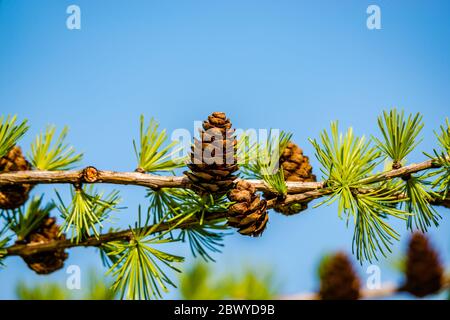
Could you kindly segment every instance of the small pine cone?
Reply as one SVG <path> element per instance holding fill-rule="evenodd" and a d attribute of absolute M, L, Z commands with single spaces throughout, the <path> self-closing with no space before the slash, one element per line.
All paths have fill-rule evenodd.
<path fill-rule="evenodd" d="M 29 193 L 33 186 L 28 184 L 24 184 L 22 185 L 8 185 L 0 186 L 0 209 L 4 209 L 8 210 L 17 208 L 24 204 L 28 199 Z M 0 173 L 5 172 L 30 170 L 31 166 L 29 162 L 25 159 L 23 155 L 20 147 L 14 146 L 4 157 L 0 158 Z"/>
<path fill-rule="evenodd" d="M 309 158 L 303 155 L 302 149 L 292 142 L 289 142 L 287 146 L 281 155 L 279 164 L 283 169 L 284 176 L 286 181 L 299 182 L 316 182 L 316 176 L 312 172 L 312 167 L 309 162 Z M 287 206 L 275 204 L 273 208 L 277 212 L 287 215 L 293 215 L 307 209 L 307 203 L 302 203 L 300 204 L 295 204 Z M 274 198 L 274 196 L 266 192 L 264 195 L 266 199 Z"/>
<path fill-rule="evenodd" d="M 231 189 L 236 178 L 234 174 L 238 169 L 236 154 L 236 140 L 234 134 L 234 130 L 231 129 L 231 123 L 223 112 L 213 112 L 208 118 L 208 120 L 203 122 L 203 129 L 200 133 L 201 140 L 195 139 L 192 147 L 191 162 L 188 166 L 190 170 L 185 173 L 192 183 L 194 190 L 201 195 L 211 193 L 219 196 L 225 194 Z"/>
<path fill-rule="evenodd" d="M 265 199 L 261 200 L 254 187 L 249 183 L 245 181 L 239 181 L 234 188 L 228 194 L 229 200 L 236 202 L 236 203 L 229 207 L 228 225 L 239 229 L 238 232 L 244 235 L 255 236 L 260 236 L 263 232 L 267 224 L 268 220 L 267 203 Z"/>
<path fill-rule="evenodd" d="M 48 274 L 61 269 L 64 265 L 64 261 L 68 258 L 68 254 L 62 249 L 58 249 L 54 251 L 48 251 L 22 256 L 22 257 L 30 269 L 34 270 L 38 274 Z M 22 244 L 43 243 L 47 243 L 56 240 L 65 240 L 66 238 L 64 234 L 59 235 L 59 227 L 56 223 L 56 219 L 51 217 L 45 217 L 42 221 L 39 227 L 31 232 L 23 241 L 17 242 Z"/>
<path fill-rule="evenodd" d="M 360 280 L 353 268 L 351 261 L 345 253 L 340 252 L 332 256 L 329 261 L 327 261 L 322 271 L 320 285 L 320 296 L 322 300 L 357 300 L 360 296 Z"/>
<path fill-rule="evenodd" d="M 423 233 L 415 232 L 410 240 L 406 264 L 406 282 L 402 288 L 402 290 L 410 293 L 417 297 L 422 297 L 439 292 L 442 286 L 444 270 L 437 253 L 431 246 L 428 239 Z"/>
<path fill-rule="evenodd" d="M 283 152 L 280 158 L 280 165 L 283 169 L 284 175 L 286 181 L 303 182 L 316 182 L 316 176 L 312 172 L 312 167 L 309 162 L 309 158 L 303 155 L 303 152 L 301 148 L 293 142 L 289 142 L 287 146 Z"/>

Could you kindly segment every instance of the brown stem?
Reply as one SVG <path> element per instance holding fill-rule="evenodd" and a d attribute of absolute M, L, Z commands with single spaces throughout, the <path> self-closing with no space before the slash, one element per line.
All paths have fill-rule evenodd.
<path fill-rule="evenodd" d="M 422 171 L 433 168 L 439 168 L 440 166 L 431 159 L 423 162 L 402 167 L 398 169 L 395 169 L 378 174 L 361 180 L 360 183 L 362 184 L 366 184 L 379 182 L 389 180 L 394 178 L 406 176 Z M 450 157 L 446 158 L 450 159 Z"/>
<path fill-rule="evenodd" d="M 190 180 L 184 176 L 162 176 L 137 172 L 119 172 L 98 170 L 91 166 L 82 170 L 76 171 L 19 171 L 0 173 L 0 185 L 25 184 L 23 183 L 34 184 L 65 184 L 88 183 L 104 183 L 124 185 L 135 185 L 154 189 L 165 188 L 191 188 Z M 287 182 L 288 189 L 288 193 L 299 193 L 311 190 L 319 189 L 323 187 L 323 182 Z M 264 191 L 269 191 L 271 190 L 263 180 L 248 180 L 257 190 Z"/>
<path fill-rule="evenodd" d="M 147 174 L 139 172 L 127 172 L 101 171 L 91 166 L 82 170 L 76 171 L 19 171 L 0 173 L 0 185 L 22 184 L 26 183 L 33 184 L 58 184 L 67 183 L 71 184 L 83 182 L 84 183 L 104 183 L 141 186 L 149 188 L 190 188 L 190 182 L 186 176 L 160 176 L 152 174 Z M 361 184 L 366 184 L 378 182 L 404 176 L 428 169 L 440 167 L 435 162 L 429 160 L 423 162 L 406 166 L 369 177 L 361 180 Z M 290 194 L 302 193 L 325 188 L 325 182 L 287 182 L 288 192 Z M 257 190 L 264 191 L 271 191 L 265 182 L 261 180 L 248 180 Z"/>

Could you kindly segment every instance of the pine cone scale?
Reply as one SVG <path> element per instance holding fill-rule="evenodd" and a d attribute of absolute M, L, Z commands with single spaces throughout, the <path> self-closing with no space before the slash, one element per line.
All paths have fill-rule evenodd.
<path fill-rule="evenodd" d="M 28 200 L 29 194 L 33 186 L 29 184 L 24 184 L 22 185 L 0 186 L 0 209 L 4 209 L 9 210 L 18 208 L 22 205 Z M 0 172 L 22 171 L 31 170 L 31 165 L 25 158 L 22 153 L 21 148 L 15 145 L 4 157 L 0 158 Z"/>
<path fill-rule="evenodd" d="M 203 122 L 203 129 L 200 133 L 201 140 L 195 138 L 191 151 L 191 163 L 187 165 L 190 170 L 185 172 L 192 184 L 194 190 L 201 195 L 209 193 L 214 193 L 216 197 L 226 194 L 232 187 L 234 180 L 238 177 L 234 174 L 238 169 L 236 154 L 236 146 L 237 142 L 234 136 L 234 130 L 231 130 L 231 123 L 223 112 L 214 112 L 208 116 L 208 120 Z"/>

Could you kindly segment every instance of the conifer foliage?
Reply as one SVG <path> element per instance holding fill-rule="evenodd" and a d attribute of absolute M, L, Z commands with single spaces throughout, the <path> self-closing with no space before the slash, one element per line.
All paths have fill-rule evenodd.
<path fill-rule="evenodd" d="M 31 269 L 40 274 L 50 273 L 63 267 L 70 248 L 80 246 L 95 246 L 110 274 L 114 277 L 112 288 L 121 298 L 132 299 L 160 298 L 175 284 L 172 279 L 185 258 L 165 251 L 167 243 L 187 243 L 194 256 L 211 262 L 223 246 L 223 238 L 235 230 L 242 235 L 261 236 L 269 227 L 270 208 L 285 215 L 305 214 L 309 202 L 320 199 L 315 206 L 337 203 L 339 217 L 353 227 L 353 252 L 359 262 L 376 260 L 381 255 L 388 256 L 393 243 L 401 236 L 389 222 L 393 219 L 405 220 L 409 229 L 424 232 L 439 225 L 440 218 L 436 206 L 449 207 L 450 173 L 450 124 L 448 120 L 436 132 L 437 148 L 427 153 L 425 161 L 417 164 L 407 164 L 407 157 L 418 149 L 423 122 L 421 114 L 409 115 L 394 109 L 378 118 L 380 133 L 369 138 L 356 136 L 351 127 L 342 133 L 336 121 L 316 138 L 310 138 L 321 172 L 320 182 L 316 177 L 319 168 L 312 168 L 310 160 L 295 142 L 292 133 L 274 130 L 264 139 L 252 141 L 248 132 L 238 135 L 224 112 L 213 112 L 204 121 L 198 137 L 194 139 L 188 159 L 178 156 L 181 146 L 177 141 L 168 142 L 168 135 L 153 118 L 147 123 L 140 117 L 139 139 L 132 141 L 138 163 L 128 172 L 102 171 L 92 167 L 78 168 L 82 155 L 66 142 L 68 135 L 67 127 L 57 136 L 55 127 L 49 127 L 33 141 L 26 159 L 19 144 L 28 129 L 27 121 L 18 122 L 16 116 L 0 117 L 0 266 L 4 266 L 9 256 L 20 256 Z M 415 262 L 408 267 L 405 290 L 420 296 L 436 291 L 442 270 L 435 255 L 418 235 L 414 235 L 408 259 Z M 359 297 L 359 282 L 348 259 L 341 254 L 329 261 L 331 266 L 324 269 L 321 297 L 325 299 L 355 299 Z M 144 205 L 140 206 L 137 222 L 124 229 L 105 228 L 114 214 L 122 212 L 120 190 L 107 193 L 97 188 L 96 183 L 145 186 L 148 190 Z M 426 286 L 415 268 L 419 265 L 417 251 L 434 263 L 425 267 L 433 272 Z M 38 195 L 28 200 L 33 187 L 42 183 L 58 184 L 56 194 Z M 60 192 L 68 183 L 69 199 L 64 199 Z M 347 289 L 342 291 L 339 283 L 348 283 Z M 387 162 L 392 164 L 386 168 L 381 165 Z M 180 168 L 185 175 L 177 175 Z"/>

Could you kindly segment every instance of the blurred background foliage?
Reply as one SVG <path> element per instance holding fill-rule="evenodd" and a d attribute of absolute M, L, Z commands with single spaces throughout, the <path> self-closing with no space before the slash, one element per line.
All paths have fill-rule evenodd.
<path fill-rule="evenodd" d="M 262 299 L 275 299 L 280 293 L 281 286 L 278 284 L 273 272 L 270 268 L 243 267 L 239 270 L 222 274 L 218 274 L 213 266 L 204 262 L 197 262 L 184 272 L 179 280 L 179 285 L 180 299 L 197 300 L 232 299 L 247 299 L 251 300 Z M 88 288 L 81 290 L 68 290 L 63 283 L 50 282 L 36 283 L 32 285 L 28 285 L 23 282 L 19 282 L 16 286 L 16 295 L 17 299 L 26 300 L 70 300 L 74 299 L 95 300 L 110 300 L 116 298 L 113 292 L 109 289 L 110 283 L 104 281 L 104 276 L 93 271 L 90 271 L 88 281 Z"/>
<path fill-rule="evenodd" d="M 207 300 L 220 299 L 244 299 L 255 300 L 274 299 L 280 294 L 280 287 L 274 275 L 273 271 L 267 268 L 259 268 L 243 267 L 237 272 L 230 272 L 220 275 L 216 275 L 213 267 L 209 264 L 201 262 L 193 265 L 183 273 L 180 279 L 180 298 L 185 299 Z"/>
<path fill-rule="evenodd" d="M 231 272 L 219 273 L 213 264 L 202 262 L 195 262 L 179 277 L 179 299 L 194 300 L 240 299 L 247 300 L 257 300 L 276 299 L 282 295 L 282 288 L 281 281 L 271 268 L 258 266 L 243 266 Z M 109 288 L 111 283 L 104 281 L 103 275 L 91 270 L 88 277 L 87 287 L 80 290 L 70 290 L 65 287 L 64 283 L 50 282 L 35 283 L 30 285 L 20 281 L 16 286 L 16 298 L 23 300 L 71 300 L 75 299 L 92 300 L 111 300 L 117 298 Z M 324 267 L 332 254 L 325 254 L 317 265 L 317 276 L 321 276 Z M 400 257 L 393 265 L 402 267 L 396 270 L 400 272 L 404 267 Z M 450 300 L 450 290 L 447 290 L 447 299 Z"/>
<path fill-rule="evenodd" d="M 16 286 L 16 298 L 22 300 L 72 300 L 76 299 L 89 300 L 111 300 L 115 298 L 114 292 L 110 290 L 111 283 L 107 281 L 106 282 L 103 274 L 99 274 L 92 268 L 89 272 L 86 290 L 69 290 L 64 283 L 54 282 L 42 282 L 29 285 L 22 281 L 18 282 Z"/>

